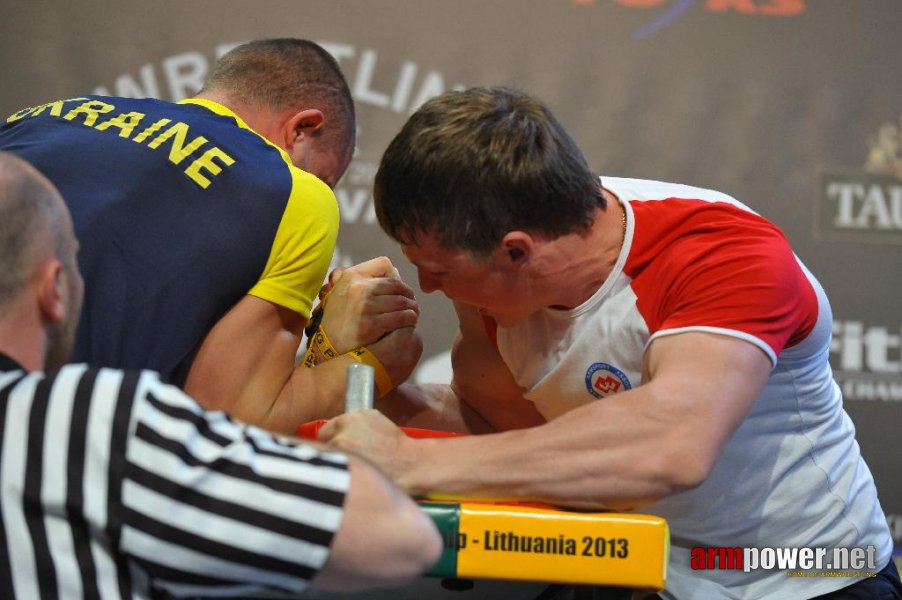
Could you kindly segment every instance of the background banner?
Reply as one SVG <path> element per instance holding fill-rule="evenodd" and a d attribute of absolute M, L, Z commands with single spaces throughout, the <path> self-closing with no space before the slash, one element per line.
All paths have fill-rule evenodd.
<path fill-rule="evenodd" d="M 545 100 L 573 134 L 598 174 L 666 180 L 715 188 L 732 195 L 778 224 L 830 295 L 835 318 L 831 360 L 899 546 L 902 542 L 902 180 L 902 8 L 899 0 L 436 0 L 360 2 L 340 0 L 240 2 L 215 0 L 134 2 L 37 0 L 5 3 L 0 14 L 0 114 L 4 117 L 23 107 L 80 94 L 97 93 L 178 100 L 195 93 L 213 60 L 237 43 L 261 37 L 303 37 L 320 42 L 338 58 L 355 96 L 359 121 L 359 150 L 337 190 L 343 225 L 333 266 L 353 264 L 380 254 L 389 255 L 414 288 L 417 274 L 377 226 L 372 204 L 372 180 L 383 150 L 411 112 L 431 96 L 459 86 L 503 84 L 518 87 Z M 454 335 L 455 317 L 445 297 L 419 293 L 425 353 L 418 380 L 447 381 L 447 353 Z"/>

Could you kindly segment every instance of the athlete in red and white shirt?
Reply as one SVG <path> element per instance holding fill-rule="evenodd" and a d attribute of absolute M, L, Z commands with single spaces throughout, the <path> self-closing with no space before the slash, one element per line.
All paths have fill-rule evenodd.
<path fill-rule="evenodd" d="M 850 583 L 845 577 L 794 578 L 781 571 L 690 571 L 691 547 L 877 547 L 877 564 L 887 563 L 893 547 L 871 475 L 861 456 L 826 358 L 833 325 L 830 308 L 821 286 L 794 255 L 780 229 L 733 199 L 715 191 L 657 182 L 604 177 L 603 184 L 613 200 L 608 211 L 625 217 L 625 236 L 608 275 L 587 300 L 567 309 L 549 304 L 523 318 L 518 315 L 531 294 L 510 293 L 492 302 L 497 276 L 457 262 L 461 257 L 420 244 L 403 248 L 419 268 L 422 289 L 440 288 L 457 302 L 463 330 L 455 350 L 455 390 L 498 431 L 549 421 L 545 426 L 460 440 L 415 442 L 411 461 L 400 455 L 383 463 L 412 491 L 498 497 L 520 497 L 581 506 L 633 507 L 668 518 L 673 537 L 667 593 L 676 598 L 799 598 L 829 592 Z M 511 385 L 521 390 L 518 409 L 508 393 Z M 487 318 L 502 325 L 495 331 L 484 327 Z M 499 384 L 506 370 L 514 381 Z M 579 270 L 565 276 L 580 279 Z"/>
<path fill-rule="evenodd" d="M 832 328 L 831 309 L 821 286 L 797 259 L 779 229 L 734 200 L 716 192 L 655 182 L 605 177 L 604 186 L 622 201 L 627 218 L 626 238 L 611 275 L 590 299 L 571 310 L 544 309 L 508 328 L 499 328 L 497 338 L 501 355 L 525 395 L 549 421 L 580 406 L 642 385 L 644 352 L 655 339 L 690 332 L 712 333 L 753 344 L 766 355 L 773 367 L 761 392 L 700 486 L 659 500 L 640 510 L 667 517 L 674 538 L 668 588 L 676 598 L 767 597 L 767 593 L 797 598 L 838 588 L 830 578 L 788 578 L 785 573 L 708 571 L 703 582 L 689 570 L 691 547 L 877 547 L 878 565 L 886 564 L 893 549 L 871 474 L 861 458 L 852 423 L 842 408 L 842 398 L 826 359 Z M 780 444 L 768 443 L 779 435 Z"/>
<path fill-rule="evenodd" d="M 636 509 L 665 516 L 671 525 L 672 553 L 665 597 L 683 600 L 808 598 L 850 587 L 863 598 L 879 589 L 900 589 L 890 558 L 891 539 L 872 478 L 861 456 L 827 360 L 833 319 L 823 290 L 799 261 L 778 228 L 725 194 L 676 184 L 602 177 L 600 187 L 572 140 L 544 106 L 520 92 L 501 88 L 475 88 L 446 94 L 423 104 L 389 145 L 376 176 L 374 194 L 378 221 L 416 267 L 423 292 L 441 291 L 455 303 L 461 327 L 452 352 L 453 380 L 450 386 L 405 386 L 379 407 L 396 423 L 455 428 L 483 435 L 417 441 L 403 436 L 389 420 L 375 411 L 337 417 L 321 431 L 321 438 L 368 456 L 412 494 L 538 501 L 580 508 Z M 785 571 L 690 570 L 691 547 L 873 547 L 879 577 L 788 577 Z"/>

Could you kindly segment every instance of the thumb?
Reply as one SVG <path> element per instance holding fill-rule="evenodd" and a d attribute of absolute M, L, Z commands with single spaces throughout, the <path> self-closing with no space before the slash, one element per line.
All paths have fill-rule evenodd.
<path fill-rule="evenodd" d="M 337 421 L 341 420 L 337 417 L 327 421 L 319 430 L 317 433 L 317 437 L 318 441 L 327 443 L 332 441 L 335 437 L 341 433 L 342 428 L 342 424 Z"/>

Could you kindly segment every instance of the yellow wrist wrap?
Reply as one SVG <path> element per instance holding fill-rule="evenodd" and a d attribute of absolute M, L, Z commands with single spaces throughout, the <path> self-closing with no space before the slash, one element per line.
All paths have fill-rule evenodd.
<path fill-rule="evenodd" d="M 377 398 L 381 398 L 395 387 L 388 372 L 372 351 L 363 346 L 347 353 L 355 360 L 360 363 L 370 365 L 374 371 L 374 380 L 377 394 Z"/>
<path fill-rule="evenodd" d="M 309 341 L 308 347 L 303 360 L 304 367 L 313 367 L 316 363 L 315 351 L 318 349 L 326 361 L 333 359 L 339 355 L 332 344 L 331 341 L 323 328 L 320 325 L 313 334 Z"/>
<path fill-rule="evenodd" d="M 378 398 L 382 397 L 395 387 L 388 372 L 372 351 L 363 346 L 346 353 L 357 362 L 371 366 L 374 371 L 374 381 Z M 309 345 L 302 362 L 303 366 L 310 368 L 316 366 L 316 350 L 318 349 L 326 361 L 330 360 L 340 355 L 336 351 L 324 329 L 320 325 L 310 339 Z"/>

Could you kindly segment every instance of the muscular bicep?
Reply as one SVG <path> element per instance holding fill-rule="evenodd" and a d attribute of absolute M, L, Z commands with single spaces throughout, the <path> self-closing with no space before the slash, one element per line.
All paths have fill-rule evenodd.
<path fill-rule="evenodd" d="M 688 449 L 703 470 L 709 469 L 726 443 L 748 414 L 764 386 L 771 370 L 770 358 L 760 348 L 745 340 L 725 335 L 692 332 L 664 336 L 653 340 L 645 355 L 643 390 L 650 395 L 648 405 L 653 408 L 653 416 L 665 425 L 675 447 Z"/>
<path fill-rule="evenodd" d="M 294 370 L 294 359 L 299 344 L 303 318 L 296 312 L 254 296 L 246 295 L 221 318 L 204 339 L 189 372 L 185 387 L 205 408 L 223 410 L 252 423 L 261 423 Z"/>
<path fill-rule="evenodd" d="M 451 356 L 453 372 L 453 380 L 452 385 L 457 393 L 473 404 L 487 404 L 491 398 L 503 398 L 522 397 L 523 389 L 517 384 L 500 356 L 496 347 L 485 330 L 482 318 L 477 312 L 469 307 L 458 307 L 460 327 L 455 337 Z"/>
<path fill-rule="evenodd" d="M 452 388 L 463 401 L 497 430 L 508 430 L 540 425 L 546 421 L 538 412 L 533 403 L 523 398 L 524 390 L 516 382 L 502 359 L 494 342 L 489 336 L 484 320 L 475 308 L 466 305 L 456 304 L 460 325 L 452 350 L 452 363 L 453 373 Z"/>

